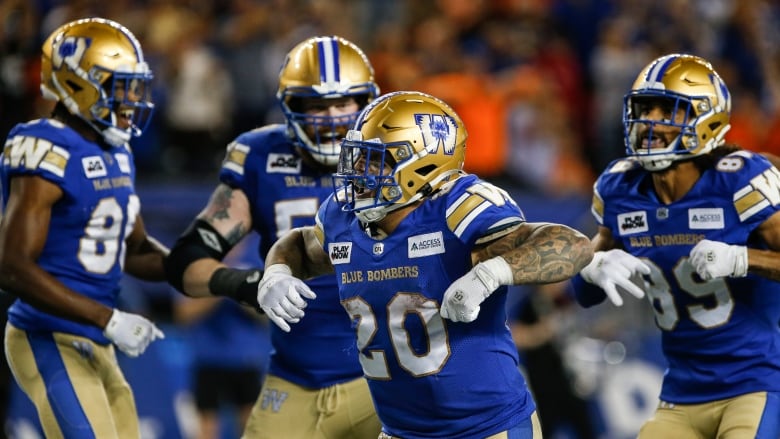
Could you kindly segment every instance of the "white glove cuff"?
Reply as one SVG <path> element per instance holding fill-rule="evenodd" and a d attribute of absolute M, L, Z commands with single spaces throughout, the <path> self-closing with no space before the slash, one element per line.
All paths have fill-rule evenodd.
<path fill-rule="evenodd" d="M 732 246 L 735 252 L 735 263 L 734 268 L 733 277 L 743 277 L 747 276 L 748 268 L 748 251 L 746 246 Z"/>
<path fill-rule="evenodd" d="M 112 314 L 103 331 L 103 335 L 109 338 L 109 336 L 115 327 L 119 324 L 118 320 L 120 317 L 120 312 L 115 307 L 112 311 Z"/>
<path fill-rule="evenodd" d="M 592 273 L 594 275 L 593 271 L 597 270 L 600 266 L 602 262 L 605 252 L 603 251 L 596 251 L 590 263 L 581 269 L 580 273 L 579 273 L 584 280 L 589 283 L 594 284 Z"/>
<path fill-rule="evenodd" d="M 480 263 L 492 276 L 495 281 L 500 285 L 514 285 L 514 278 L 513 271 L 511 267 L 502 256 L 496 256 L 496 257 L 486 260 Z"/>
<path fill-rule="evenodd" d="M 270 274 L 279 274 L 292 275 L 292 270 L 288 265 L 280 263 L 276 263 L 278 264 L 273 264 L 265 268 L 264 272 L 264 276 L 268 276 Z"/>

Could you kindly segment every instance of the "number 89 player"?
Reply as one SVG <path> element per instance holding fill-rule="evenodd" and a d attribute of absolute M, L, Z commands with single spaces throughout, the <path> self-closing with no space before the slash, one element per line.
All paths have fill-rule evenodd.
<path fill-rule="evenodd" d="M 780 173 L 765 157 L 725 144 L 724 137 L 729 128 L 731 99 L 728 89 L 710 63 L 696 56 L 673 54 L 659 57 L 642 70 L 625 99 L 623 116 L 627 157 L 611 163 L 595 184 L 592 211 L 600 226 L 593 240 L 596 252 L 593 261 L 573 280 L 579 303 L 590 307 L 608 298 L 617 306 L 626 292 L 638 297 L 647 296 L 662 334 L 662 348 L 668 363 L 655 415 L 642 426 L 638 438 L 780 438 L 780 244 Z"/>

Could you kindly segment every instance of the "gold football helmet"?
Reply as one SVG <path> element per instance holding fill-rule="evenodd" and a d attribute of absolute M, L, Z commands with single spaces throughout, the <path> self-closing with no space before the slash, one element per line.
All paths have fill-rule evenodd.
<path fill-rule="evenodd" d="M 359 111 L 346 116 L 313 116 L 302 112 L 302 99 L 328 99 L 354 96 L 361 110 L 379 94 L 378 86 L 375 82 L 373 69 L 364 53 L 357 46 L 343 38 L 336 36 L 330 37 L 313 37 L 300 43 L 288 53 L 280 73 L 277 95 L 291 133 L 301 147 L 308 151 L 315 160 L 327 166 L 333 166 L 337 163 L 341 141 L 349 128 L 353 125 Z"/>
<path fill-rule="evenodd" d="M 152 74 L 144 58 L 140 44 L 129 30 L 114 21 L 100 18 L 88 18 L 67 23 L 56 30 L 48 37 L 42 48 L 41 91 L 45 97 L 59 101 L 73 114 L 82 119 L 101 134 L 108 144 L 118 146 L 128 141 L 134 136 L 140 136 L 150 119 L 154 106 L 151 100 L 151 84 Z M 120 117 L 129 122 L 129 128 L 122 128 L 119 123 Z"/>
<path fill-rule="evenodd" d="M 656 59 L 643 69 L 634 83 L 631 90 L 624 98 L 623 120 L 625 145 L 629 156 L 636 158 L 644 168 L 653 171 L 666 169 L 675 161 L 706 154 L 724 143 L 724 136 L 730 128 L 731 96 L 726 85 L 709 62 L 697 56 L 681 54 L 669 54 Z M 673 115 L 682 110 L 686 116 L 682 123 L 676 123 L 672 120 L 657 121 L 642 119 L 649 103 L 661 104 Z M 682 131 L 675 139 L 663 148 L 650 147 L 654 142 L 654 132 L 658 126 L 674 127 Z"/>
<path fill-rule="evenodd" d="M 345 210 L 354 212 L 361 221 L 368 223 L 383 219 L 387 213 L 415 202 L 434 193 L 460 173 L 464 164 L 467 133 L 462 121 L 450 106 L 435 97 L 420 92 L 402 91 L 383 95 L 371 103 L 360 114 L 353 130 L 349 131 L 342 145 L 337 172 L 334 176 L 334 185 L 337 199 L 342 203 Z"/>

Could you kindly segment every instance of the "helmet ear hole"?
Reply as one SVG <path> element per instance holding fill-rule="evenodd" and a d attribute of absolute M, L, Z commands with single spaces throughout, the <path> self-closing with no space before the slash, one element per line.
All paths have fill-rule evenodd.
<path fill-rule="evenodd" d="M 430 164 L 425 166 L 424 166 L 417 169 L 415 171 L 419 176 L 425 177 L 436 169 L 436 165 L 434 164 Z"/>
<path fill-rule="evenodd" d="M 300 113 L 302 113 L 303 109 L 303 102 L 302 98 L 298 97 L 291 97 L 288 101 L 288 105 L 289 109 L 293 112 Z"/>
<path fill-rule="evenodd" d="M 83 91 L 81 90 L 85 89 L 75 82 L 71 80 L 66 80 L 66 85 L 72 90 L 74 94 Z"/>

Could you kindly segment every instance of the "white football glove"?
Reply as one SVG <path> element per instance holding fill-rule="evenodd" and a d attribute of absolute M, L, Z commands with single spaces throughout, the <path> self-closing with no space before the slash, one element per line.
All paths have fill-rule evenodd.
<path fill-rule="evenodd" d="M 640 275 L 648 275 L 651 271 L 650 267 L 638 258 L 620 249 L 613 249 L 606 251 L 597 251 L 589 264 L 580 271 L 580 275 L 588 282 L 596 285 L 603 289 L 610 301 L 616 306 L 622 306 L 623 302 L 620 292 L 626 292 L 638 298 L 644 297 L 644 282 Z"/>
<path fill-rule="evenodd" d="M 258 286 L 257 302 L 269 318 L 281 329 L 286 332 L 290 331 L 289 323 L 297 323 L 304 315 L 303 309 L 308 305 L 303 298 L 315 299 L 316 295 L 303 281 L 293 276 L 290 267 L 284 264 L 274 264 L 266 268 L 263 277 Z"/>
<path fill-rule="evenodd" d="M 689 261 L 699 275 L 704 280 L 710 280 L 714 278 L 729 277 L 743 277 L 747 275 L 748 269 L 748 255 L 746 246 L 732 245 L 704 239 L 695 245 L 689 255 Z"/>
<path fill-rule="evenodd" d="M 113 342 L 119 350 L 131 357 L 136 357 L 143 353 L 151 342 L 155 340 L 164 338 L 164 333 L 154 325 L 151 321 L 140 315 L 123 312 L 117 309 L 114 309 L 111 317 L 102 334 Z"/>
<path fill-rule="evenodd" d="M 469 272 L 452 283 L 444 293 L 440 310 L 440 315 L 455 322 L 470 322 L 476 319 L 480 310 L 480 304 L 496 290 L 500 285 L 508 285 L 513 283 L 513 273 L 511 268 L 502 257 L 498 256 L 476 264 Z"/>

